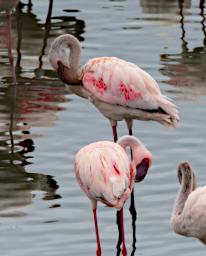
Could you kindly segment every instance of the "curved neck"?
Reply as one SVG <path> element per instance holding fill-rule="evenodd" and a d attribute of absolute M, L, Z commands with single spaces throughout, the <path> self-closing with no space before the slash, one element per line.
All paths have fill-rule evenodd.
<path fill-rule="evenodd" d="M 70 35 L 69 34 L 66 38 L 66 47 L 70 48 L 70 52 L 69 59 L 70 68 L 74 70 L 74 71 L 78 71 L 80 67 L 80 58 L 81 50 L 79 41 L 74 37 Z"/>
<path fill-rule="evenodd" d="M 122 137 L 116 142 L 125 149 L 129 146 L 131 149 L 133 157 L 132 161 L 132 165 L 133 163 L 135 167 L 143 160 L 143 158 L 147 157 L 151 162 L 152 157 L 150 152 L 147 149 L 142 142 L 135 137 L 127 135 Z"/>
<path fill-rule="evenodd" d="M 77 38 L 69 34 L 64 35 L 60 36 L 59 37 L 55 39 L 51 46 L 51 48 L 49 52 L 49 58 L 50 62 L 54 69 L 56 69 L 62 81 L 68 84 L 80 84 L 81 82 L 80 58 L 81 50 L 80 44 Z"/>
<path fill-rule="evenodd" d="M 178 169 L 178 177 L 181 184 L 181 187 L 175 202 L 175 204 L 173 212 L 174 215 L 177 216 L 181 215 L 182 212 L 184 208 L 185 203 L 189 195 L 196 187 L 196 182 L 194 174 L 191 169 L 192 168 L 187 168 L 190 166 L 182 166 L 182 167 Z"/>

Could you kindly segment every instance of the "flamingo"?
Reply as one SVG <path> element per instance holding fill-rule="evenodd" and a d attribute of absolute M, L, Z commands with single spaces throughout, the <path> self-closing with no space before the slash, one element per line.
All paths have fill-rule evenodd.
<path fill-rule="evenodd" d="M 80 44 L 77 38 L 69 34 L 58 36 L 52 43 L 48 54 L 48 58 L 53 68 L 57 71 L 60 78 L 64 83 L 69 84 L 78 95 L 92 99 L 92 101 L 110 121 L 112 128 L 114 141 L 117 141 L 117 122 L 125 119 L 130 135 L 132 134 L 133 119 L 148 120 L 155 120 L 168 127 L 176 127 L 179 120 L 178 112 L 176 107 L 167 97 L 162 94 L 158 85 L 154 79 L 147 73 L 136 65 L 115 57 L 107 57 L 91 58 L 81 69 L 80 64 L 80 59 L 81 49 Z"/>
<path fill-rule="evenodd" d="M 181 162 L 178 168 L 178 178 L 181 185 L 180 191 L 177 197 L 174 207 L 171 219 L 171 226 L 176 233 L 185 236 L 198 238 L 202 243 L 206 244 L 206 186 L 198 187 L 197 186 L 196 178 L 191 166 L 188 162 Z"/>
<path fill-rule="evenodd" d="M 101 141 L 89 144 L 78 151 L 75 157 L 75 172 L 77 180 L 81 188 L 90 199 L 93 211 L 97 245 L 97 256 L 101 255 L 101 250 L 96 211 L 97 205 L 97 201 L 99 201 L 110 207 L 114 207 L 120 211 L 122 236 L 122 250 L 123 256 L 127 255 L 124 232 L 123 209 L 124 204 L 128 198 L 132 191 L 135 179 L 139 181 L 145 177 L 152 162 L 152 155 L 140 140 L 133 136 L 126 135 L 120 138 L 116 143 L 108 141 Z M 130 147 L 134 158 L 130 161 L 125 150 L 128 146 Z"/>

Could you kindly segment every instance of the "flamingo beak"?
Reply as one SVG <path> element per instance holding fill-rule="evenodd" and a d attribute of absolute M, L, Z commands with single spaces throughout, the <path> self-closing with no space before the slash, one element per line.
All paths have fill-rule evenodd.
<path fill-rule="evenodd" d="M 136 169 L 135 182 L 139 182 L 143 180 L 147 174 L 148 170 L 150 166 L 149 160 L 148 158 L 144 158 L 140 164 L 136 166 Z"/>
<path fill-rule="evenodd" d="M 58 61 L 57 65 L 58 63 L 58 69 L 57 70 L 58 76 L 61 80 L 62 81 L 66 84 L 67 84 L 67 81 L 65 75 L 66 68 L 62 62 L 60 61 Z"/>

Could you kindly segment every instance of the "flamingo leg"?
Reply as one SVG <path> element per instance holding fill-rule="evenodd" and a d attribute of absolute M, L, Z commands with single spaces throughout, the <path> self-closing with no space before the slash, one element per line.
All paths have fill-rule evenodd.
<path fill-rule="evenodd" d="M 135 254 L 136 248 L 136 214 L 137 216 L 136 211 L 134 197 L 134 190 L 133 188 L 131 195 L 131 201 L 129 210 L 132 216 L 132 223 L 133 237 L 133 241 L 132 245 L 133 249 L 131 255 L 132 256 Z M 131 136 L 133 135 L 132 128 L 133 127 L 128 127 L 129 135 Z M 132 158 L 132 151 L 130 151 L 131 153 L 131 160 Z"/>
<path fill-rule="evenodd" d="M 119 256 L 121 251 L 120 247 L 121 247 L 122 240 L 122 236 L 121 221 L 120 211 L 117 211 L 116 216 L 116 221 L 119 233 L 118 241 L 116 246 L 117 250 L 117 256 Z M 112 128 L 113 134 L 114 143 L 115 141 L 116 143 L 118 139 L 117 132 L 117 122 L 110 120 Z"/>
<path fill-rule="evenodd" d="M 117 125 L 113 125 L 112 127 L 113 135 L 114 142 L 116 142 L 118 140 L 117 131 Z"/>
<path fill-rule="evenodd" d="M 127 256 L 126 244 L 125 241 L 124 226 L 124 219 L 123 208 L 121 208 L 120 213 L 121 228 L 122 240 L 122 256 Z"/>
<path fill-rule="evenodd" d="M 98 227 L 97 216 L 96 212 L 96 208 L 94 208 L 93 211 L 94 221 L 95 227 L 96 239 L 97 243 L 97 247 L 96 256 L 101 256 L 101 248 L 99 234 Z"/>
<path fill-rule="evenodd" d="M 112 119 L 109 120 L 111 125 L 113 134 L 113 139 L 115 143 L 118 139 L 117 132 L 117 121 L 115 120 L 110 120 Z"/>

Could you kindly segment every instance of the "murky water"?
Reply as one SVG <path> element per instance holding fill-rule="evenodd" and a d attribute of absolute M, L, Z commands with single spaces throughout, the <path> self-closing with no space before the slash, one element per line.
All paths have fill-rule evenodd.
<path fill-rule="evenodd" d="M 184 4 L 175 0 L 140 0 L 86 1 L 82 0 L 34 1 L 24 0 L 12 14 L 12 30 L 8 31 L 7 16 L 1 13 L 0 20 L 0 234 L 0 255 L 11 256 L 24 256 L 95 255 L 96 244 L 90 202 L 80 190 L 74 176 L 73 163 L 74 155 L 79 148 L 91 142 L 104 139 L 111 140 L 112 136 L 108 120 L 103 117 L 93 105 L 78 97 L 70 94 L 59 80 L 47 61 L 48 48 L 53 39 L 62 33 L 72 33 L 78 37 L 82 45 L 82 63 L 93 56 L 116 56 L 138 64 L 153 76 L 158 82 L 163 92 L 175 101 L 180 111 L 181 122 L 176 130 L 168 130 L 157 123 L 136 121 L 133 134 L 139 137 L 153 153 L 154 161 L 146 180 L 135 187 L 135 201 L 137 213 L 136 236 L 137 240 L 134 247 L 132 233 L 131 216 L 129 212 L 129 201 L 125 207 L 126 241 L 129 255 L 159 256 L 167 254 L 181 256 L 188 255 L 205 255 L 204 246 L 197 240 L 176 235 L 170 230 L 170 216 L 174 200 L 179 186 L 176 177 L 176 171 L 179 161 L 187 159 L 192 163 L 201 185 L 206 183 L 205 163 L 206 139 L 205 127 L 206 117 L 205 113 L 206 101 L 206 38 L 204 1 L 186 0 Z M 116 210 L 107 208 L 99 204 L 98 213 L 103 255 L 116 255 L 117 229 L 115 222 Z M 8 44 L 10 41 L 12 46 L 9 52 L 14 57 L 15 71 L 11 67 L 12 60 L 8 58 Z M 121 123 L 118 128 L 120 136 L 127 133 L 125 124 Z M 17 87 L 12 86 L 17 79 Z"/>

